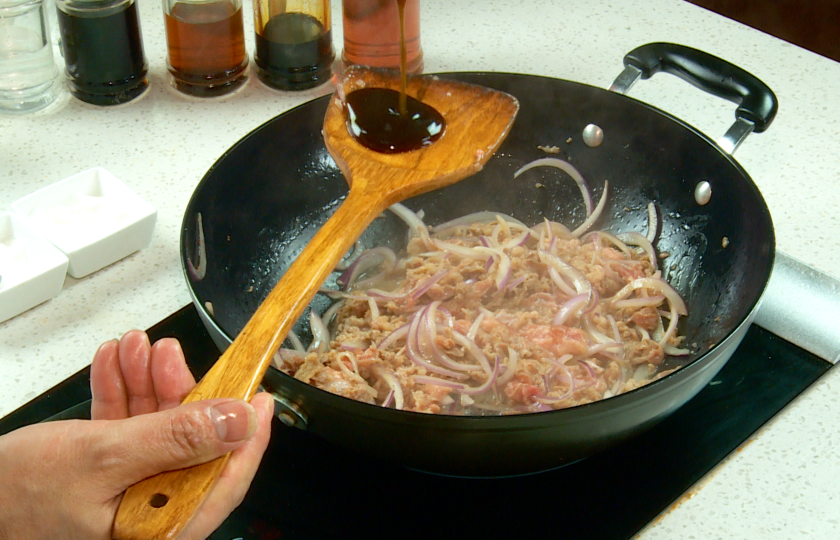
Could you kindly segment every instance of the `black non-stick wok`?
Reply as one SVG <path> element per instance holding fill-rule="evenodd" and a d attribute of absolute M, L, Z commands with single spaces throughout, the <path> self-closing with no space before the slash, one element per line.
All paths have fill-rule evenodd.
<path fill-rule="evenodd" d="M 457 73 L 442 75 L 507 91 L 518 98 L 522 107 L 508 139 L 482 172 L 453 186 L 406 201 L 406 206 L 425 213 L 424 221 L 432 225 L 472 212 L 493 209 L 534 225 L 546 218 L 573 226 L 583 220 L 583 205 L 575 183 L 552 169 L 535 169 L 513 180 L 514 170 L 546 153 L 537 146 L 554 146 L 582 172 L 597 196 L 609 180 L 609 204 L 596 228 L 613 232 L 648 231 L 648 203 L 654 202 L 659 212 L 658 251 L 670 255 L 661 263 L 665 275 L 686 301 L 690 312 L 680 328 L 693 352 L 679 370 L 647 386 L 599 402 L 552 412 L 496 417 L 462 417 L 404 412 L 357 402 L 319 390 L 271 368 L 263 384 L 278 397 L 280 419 L 339 444 L 413 468 L 445 474 L 473 476 L 499 476 L 533 472 L 566 464 L 641 432 L 685 403 L 713 378 L 736 349 L 752 319 L 771 272 L 774 256 L 774 235 L 770 215 L 758 189 L 740 165 L 708 137 L 670 115 L 616 92 L 553 78 L 499 73 Z M 299 106 L 267 122 L 242 139 L 213 165 L 196 189 L 185 213 L 181 248 L 187 280 L 197 308 L 220 349 L 228 345 L 318 227 L 341 201 L 349 189 L 322 142 L 321 132 L 328 96 Z M 649 44 L 625 56 L 626 71 L 616 83 L 665 70 L 739 104 L 736 123 L 727 138 L 737 142 L 748 132 L 765 130 L 778 109 L 773 92 L 753 76 L 717 58 L 677 45 Z M 388 211 L 360 238 L 360 248 L 385 244 L 398 249 L 406 239 L 406 227 Z M 587 147 L 580 135 L 589 123 L 603 128 L 603 144 Z M 695 187 L 708 181 L 712 194 L 707 205 L 697 204 Z M 330 300 L 319 297 L 312 308 L 323 312 Z M 298 333 L 306 337 L 308 329 L 299 322 Z"/>

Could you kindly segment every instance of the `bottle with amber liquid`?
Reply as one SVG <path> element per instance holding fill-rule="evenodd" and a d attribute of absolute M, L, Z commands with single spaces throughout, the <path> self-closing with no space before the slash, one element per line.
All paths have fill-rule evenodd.
<path fill-rule="evenodd" d="M 259 79 L 268 86 L 282 90 L 302 90 L 315 87 L 328 81 L 332 74 L 332 66 L 335 56 L 332 40 L 330 0 L 255 0 L 254 7 L 255 41 L 256 49 L 254 58 Z"/>
<path fill-rule="evenodd" d="M 400 69 L 400 43 L 401 39 L 399 6 L 397 0 L 342 0 L 344 37 L 342 59 L 345 64 L 352 64 L 386 68 Z M 404 6 L 405 41 L 406 51 L 406 69 L 408 73 L 421 73 L 423 69 L 423 55 L 420 39 L 420 7 L 419 0 L 406 0 Z"/>
<path fill-rule="evenodd" d="M 247 81 L 249 61 L 245 46 L 243 21 L 242 0 L 163 0 L 167 46 L 167 66 L 172 86 L 183 93 L 199 97 L 212 97 L 227 94 L 239 88 Z"/>

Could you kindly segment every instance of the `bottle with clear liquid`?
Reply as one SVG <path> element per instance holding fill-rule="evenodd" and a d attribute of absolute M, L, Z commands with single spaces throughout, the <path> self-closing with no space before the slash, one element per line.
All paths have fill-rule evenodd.
<path fill-rule="evenodd" d="M 400 69 L 400 18 L 397 0 L 342 0 L 344 39 L 342 57 L 343 63 L 396 69 Z M 404 8 L 406 59 L 406 69 L 408 73 L 420 73 L 423 69 L 423 54 L 420 39 L 420 7 L 419 0 L 406 0 Z"/>
<path fill-rule="evenodd" d="M 0 113 L 21 114 L 40 110 L 52 103 L 61 92 L 61 76 L 53 55 L 44 0 L 0 0 Z"/>

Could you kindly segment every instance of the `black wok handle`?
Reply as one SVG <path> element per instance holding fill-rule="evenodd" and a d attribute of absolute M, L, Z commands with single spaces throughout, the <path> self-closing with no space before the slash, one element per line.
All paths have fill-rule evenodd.
<path fill-rule="evenodd" d="M 702 51 L 681 45 L 669 43 L 651 43 L 636 48 L 625 55 L 623 62 L 625 66 L 632 66 L 641 71 L 641 78 L 646 79 L 661 71 L 672 74 L 711 94 L 738 104 L 735 117 L 754 123 L 754 132 L 759 133 L 765 131 L 773 121 L 778 109 L 778 101 L 772 90 L 763 82 L 745 70 L 722 59 Z"/>

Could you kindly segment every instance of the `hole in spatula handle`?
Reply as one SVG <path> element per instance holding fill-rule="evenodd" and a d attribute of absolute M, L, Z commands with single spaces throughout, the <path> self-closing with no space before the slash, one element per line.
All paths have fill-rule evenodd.
<path fill-rule="evenodd" d="M 149 505 L 155 508 L 161 508 L 166 505 L 169 501 L 169 497 L 162 493 L 155 493 L 149 500 Z"/>

